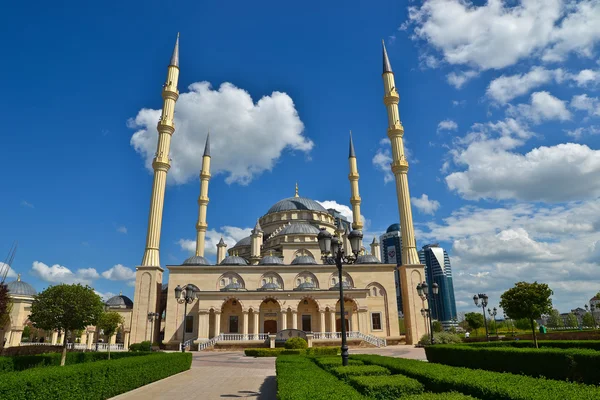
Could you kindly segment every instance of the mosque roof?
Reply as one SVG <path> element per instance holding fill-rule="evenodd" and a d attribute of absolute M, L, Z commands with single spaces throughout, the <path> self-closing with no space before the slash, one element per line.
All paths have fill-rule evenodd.
<path fill-rule="evenodd" d="M 29 284 L 25 282 L 21 281 L 19 274 L 17 280 L 7 283 L 7 287 L 8 291 L 11 295 L 34 296 L 37 294 L 37 291 Z"/>
<path fill-rule="evenodd" d="M 317 263 L 313 257 L 309 256 L 297 256 L 291 263 L 291 265 L 312 265 L 317 264 Z"/>
<path fill-rule="evenodd" d="M 247 236 L 236 243 L 233 247 L 233 248 L 237 247 L 246 246 L 250 246 L 251 244 L 251 236 Z"/>
<path fill-rule="evenodd" d="M 280 290 L 281 288 L 279 285 L 279 284 L 272 282 L 268 282 L 262 286 L 259 290 L 262 291 L 276 290 Z"/>
<path fill-rule="evenodd" d="M 241 283 L 237 282 L 232 282 L 220 290 L 223 291 L 240 291 L 245 290 Z"/>
<path fill-rule="evenodd" d="M 221 261 L 220 265 L 248 265 L 247 261 L 242 257 L 238 256 L 227 256 L 226 258 Z"/>
<path fill-rule="evenodd" d="M 129 298 L 126 296 L 122 295 L 118 295 L 110 298 L 106 303 L 107 306 L 111 308 L 123 308 L 132 309 L 133 307 L 133 301 Z"/>
<path fill-rule="evenodd" d="M 320 231 L 317 227 L 307 223 L 293 223 L 284 227 L 279 233 L 279 235 L 303 234 L 308 235 L 318 235 Z"/>
<path fill-rule="evenodd" d="M 379 264 L 380 262 L 375 255 L 362 255 L 358 257 L 356 261 L 356 264 Z"/>
<path fill-rule="evenodd" d="M 343 281 L 343 289 L 352 289 L 351 285 L 346 281 Z M 339 290 L 339 282 L 337 282 L 334 286 L 329 289 L 331 290 Z"/>
<path fill-rule="evenodd" d="M 291 197 L 279 201 L 272 206 L 267 213 L 267 215 L 273 213 L 284 211 L 299 210 L 307 210 L 323 212 L 327 212 L 327 210 L 320 204 L 314 200 L 302 197 Z"/>
<path fill-rule="evenodd" d="M 303 282 L 295 288 L 293 289 L 297 291 L 310 290 L 315 290 L 317 289 L 316 285 L 312 282 Z"/>
<path fill-rule="evenodd" d="M 192 256 L 185 260 L 182 265 L 194 266 L 198 266 L 211 265 L 209 261 L 205 258 L 202 256 Z"/>
<path fill-rule="evenodd" d="M 401 230 L 399 222 L 394 224 L 390 225 L 387 229 L 386 233 L 389 233 L 399 231 Z"/>
<path fill-rule="evenodd" d="M 276 256 L 269 255 L 264 257 L 260 260 L 259 265 L 281 265 L 284 263 L 283 262 L 280 258 Z"/>

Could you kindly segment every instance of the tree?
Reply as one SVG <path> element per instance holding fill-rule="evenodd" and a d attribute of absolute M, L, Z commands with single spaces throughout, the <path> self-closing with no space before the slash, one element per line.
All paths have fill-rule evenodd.
<path fill-rule="evenodd" d="M 590 312 L 586 312 L 583 316 L 582 318 L 582 322 L 583 326 L 591 327 L 595 327 L 596 323 L 593 316 Z"/>
<path fill-rule="evenodd" d="M 517 319 L 526 318 L 529 320 L 533 336 L 535 346 L 538 347 L 537 338 L 535 328 L 535 320 L 540 318 L 542 314 L 549 314 L 552 310 L 552 301 L 550 297 L 554 292 L 545 284 L 536 282 L 533 283 L 521 282 L 516 283 L 514 287 L 504 292 L 501 296 L 500 306 L 510 318 Z"/>
<path fill-rule="evenodd" d="M 561 317 L 559 312 L 557 309 L 553 309 L 549 315 L 548 316 L 547 324 L 549 327 L 556 328 L 563 327 L 564 325 L 562 317 Z"/>
<path fill-rule="evenodd" d="M 92 288 L 78 284 L 66 285 L 68 284 L 59 284 L 61 285 L 52 286 L 35 296 L 31 308 L 31 313 L 29 317 L 35 327 L 50 332 L 55 331 L 64 332 L 76 330 L 82 330 L 91 325 L 96 325 L 101 314 L 103 313 L 104 305 L 100 297 L 96 294 Z M 61 362 L 61 366 L 64 366 L 66 358 L 67 340 L 64 340 Z"/>
<path fill-rule="evenodd" d="M 522 319 L 515 320 L 514 323 L 516 328 L 520 330 L 526 330 L 530 329 L 530 320 L 527 318 L 520 318 Z"/>
<path fill-rule="evenodd" d="M 101 329 L 108 338 L 108 358 L 110 361 L 110 339 L 112 336 L 123 323 L 124 322 L 122 317 L 119 313 L 115 312 L 104 312 L 100 317 L 97 324 L 97 329 Z"/>
<path fill-rule="evenodd" d="M 567 316 L 566 326 L 571 327 L 578 327 L 578 320 L 575 314 L 573 313 L 569 313 Z"/>
<path fill-rule="evenodd" d="M 441 332 L 443 331 L 443 327 L 441 323 L 442 322 L 435 320 L 437 321 L 433 321 L 432 326 L 433 324 L 433 331 L 436 332 Z"/>
<path fill-rule="evenodd" d="M 469 327 L 474 330 L 478 330 L 480 328 L 484 326 L 484 318 L 482 314 L 474 312 L 470 312 L 465 314 L 465 319 L 467 322 Z"/>
<path fill-rule="evenodd" d="M 9 294 L 8 289 L 6 284 L 0 283 L 0 329 L 3 329 L 6 325 L 10 323 L 10 312 L 12 308 L 12 303 Z"/>

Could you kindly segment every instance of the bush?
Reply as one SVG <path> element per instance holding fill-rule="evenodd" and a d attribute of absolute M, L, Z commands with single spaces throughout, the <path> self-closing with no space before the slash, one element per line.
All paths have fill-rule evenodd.
<path fill-rule="evenodd" d="M 394 374 L 401 374 L 416 379 L 424 385 L 426 390 L 434 392 L 456 391 L 482 399 L 507 400 L 545 400 L 554 399 L 567 400 L 600 399 L 600 389 L 596 387 L 575 383 L 556 381 L 519 375 L 454 367 L 445 365 L 426 363 L 421 361 L 387 357 L 376 355 L 351 355 L 352 359 L 360 360 L 368 364 L 384 366 Z"/>
<path fill-rule="evenodd" d="M 151 351 L 151 342 L 149 341 L 142 341 L 144 342 L 131 344 L 129 348 L 130 351 L 142 351 L 147 352 Z"/>
<path fill-rule="evenodd" d="M 64 400 L 95 399 L 106 399 L 186 370 L 190 368 L 192 357 L 191 353 L 176 353 L 170 354 L 157 353 L 140 357 L 131 357 L 108 361 L 104 361 L 59 367 L 51 367 L 40 369 L 32 369 L 21 372 L 4 374 L 0 380 L 0 398 L 4 400 L 19 400 L 23 399 L 34 400 L 59 399 Z"/>
<path fill-rule="evenodd" d="M 332 373 L 340 379 L 346 379 L 351 376 L 375 376 L 390 375 L 390 371 L 384 367 L 373 365 L 349 365 L 347 366 L 342 366 L 332 367 L 327 370 Z"/>
<path fill-rule="evenodd" d="M 455 392 L 446 392 L 444 393 L 425 393 L 421 394 L 402 397 L 402 400 L 477 400 L 470 396 L 461 393 Z"/>
<path fill-rule="evenodd" d="M 350 384 L 367 397 L 371 399 L 383 400 L 394 399 L 412 394 L 418 394 L 424 391 L 423 385 L 417 380 L 401 375 L 395 375 L 391 376 L 357 376 L 349 378 Z"/>
<path fill-rule="evenodd" d="M 31 355 L 7 357 L 0 357 L 0 373 L 16 371 L 21 371 L 33 368 L 56 366 L 60 365 L 61 353 L 49 353 L 47 354 Z M 108 353 L 104 352 L 68 352 L 66 358 L 66 365 L 78 364 L 83 363 L 107 360 Z M 111 359 L 117 359 L 135 356 L 142 356 L 152 354 L 148 352 L 137 352 L 133 353 L 127 352 L 116 352 L 111 354 Z"/>
<path fill-rule="evenodd" d="M 276 369 L 278 392 L 278 400 L 303 400 L 307 399 L 316 400 L 364 400 L 363 396 L 350 386 L 319 367 L 309 359 L 303 356 L 297 357 L 285 356 L 277 357 L 276 364 Z"/>
<path fill-rule="evenodd" d="M 284 347 L 287 349 L 307 349 L 308 347 L 307 341 L 305 339 L 298 337 L 295 337 L 288 339 L 285 343 Z"/>
<path fill-rule="evenodd" d="M 342 362 L 341 357 L 320 357 L 313 359 L 321 368 L 325 369 L 329 369 L 334 367 L 338 367 L 342 366 Z M 365 364 L 359 360 L 349 359 L 348 366 L 364 365 Z"/>
<path fill-rule="evenodd" d="M 310 356 L 321 356 L 338 355 L 340 352 L 340 347 L 335 346 L 337 347 L 315 347 L 309 348 L 306 350 L 306 354 Z"/>
<path fill-rule="evenodd" d="M 277 348 L 273 349 L 267 348 L 249 349 L 245 349 L 244 352 L 246 356 L 257 357 L 276 357 L 280 355 L 336 355 L 338 351 L 338 347 L 323 347 L 319 348 L 297 349 L 287 349 Z"/>
<path fill-rule="evenodd" d="M 434 332 L 434 344 L 458 344 L 463 342 L 459 335 L 453 333 L 447 332 Z M 418 343 L 421 345 L 430 345 L 430 336 L 426 334 L 422 336 Z"/>
<path fill-rule="evenodd" d="M 600 340 L 538 340 L 538 346 L 541 348 L 550 348 L 573 349 L 575 348 L 588 349 L 600 351 Z M 510 347 L 525 348 L 534 347 L 533 341 L 529 340 L 509 340 L 511 341 L 493 342 L 482 342 L 468 343 L 468 347 Z"/>
<path fill-rule="evenodd" d="M 425 349 L 428 361 L 447 365 L 526 375 L 534 377 L 542 377 L 560 380 L 567 380 L 591 384 L 600 384 L 600 377 L 597 372 L 600 365 L 600 352 L 586 349 L 562 349 L 544 348 L 540 349 L 528 348 L 498 347 L 478 347 L 450 345 L 429 346 Z"/>

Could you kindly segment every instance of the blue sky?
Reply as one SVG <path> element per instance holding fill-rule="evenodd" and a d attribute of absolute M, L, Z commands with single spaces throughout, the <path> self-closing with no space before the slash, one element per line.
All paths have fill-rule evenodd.
<path fill-rule="evenodd" d="M 0 100 L 3 112 L 4 187 L 0 211 L 0 251 L 7 252 L 13 240 L 19 240 L 19 250 L 12 268 L 39 290 L 55 282 L 88 281 L 98 292 L 134 294 L 130 279 L 143 254 L 152 177 L 146 165 L 155 145 L 155 122 L 161 106 L 160 92 L 177 31 L 181 33 L 179 99 L 162 234 L 161 263 L 176 264 L 187 258 L 197 216 L 198 174 L 206 130 L 211 129 L 213 177 L 210 183 L 208 217 L 210 241 L 223 236 L 232 244 L 277 200 L 293 195 L 296 180 L 302 196 L 348 206 L 347 155 L 348 131 L 353 130 L 359 169 L 362 206 L 369 241 L 398 219 L 394 182 L 388 182 L 389 145 L 386 141 L 386 120 L 381 77 L 381 39 L 385 40 L 401 97 L 400 109 L 411 166 L 409 178 L 418 246 L 439 241 L 451 254 L 459 310 L 471 310 L 470 296 L 484 290 L 496 304 L 500 294 L 518 280 L 548 282 L 555 291 L 554 302 L 563 311 L 580 306 L 600 289 L 597 273 L 600 259 L 600 160 L 599 42 L 600 2 L 518 1 L 505 5 L 495 1 L 464 5 L 456 0 L 428 0 L 410 2 L 305 2 L 295 7 L 281 2 L 210 4 L 181 2 L 172 7 L 154 1 L 90 6 L 78 2 L 10 4 L 0 41 L 9 61 L 1 64 L 5 93 Z"/>

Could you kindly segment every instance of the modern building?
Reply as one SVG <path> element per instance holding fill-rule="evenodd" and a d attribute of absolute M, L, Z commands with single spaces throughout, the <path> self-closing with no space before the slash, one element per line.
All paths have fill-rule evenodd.
<path fill-rule="evenodd" d="M 402 239 L 400 229 L 400 224 L 396 223 L 389 226 L 384 234 L 380 236 L 381 250 L 381 261 L 385 264 L 401 265 L 401 259 Z M 394 277 L 395 283 L 397 308 L 399 316 L 403 317 L 403 309 L 400 274 L 397 268 L 394 272 Z"/>
<path fill-rule="evenodd" d="M 437 283 L 439 287 L 439 292 L 437 296 L 430 296 L 430 307 L 433 319 L 440 321 L 446 330 L 447 329 L 457 325 L 457 314 L 452 275 L 451 267 L 449 257 L 446 251 L 437 244 L 429 244 L 424 246 L 419 252 L 420 261 L 425 265 L 425 270 L 428 286 Z"/>

